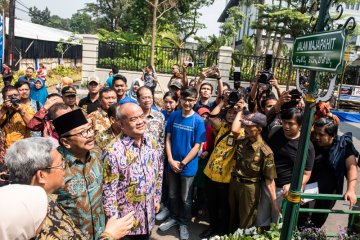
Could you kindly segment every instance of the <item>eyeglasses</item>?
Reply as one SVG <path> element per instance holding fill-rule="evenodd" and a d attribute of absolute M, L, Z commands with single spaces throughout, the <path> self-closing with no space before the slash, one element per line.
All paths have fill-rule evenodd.
<path fill-rule="evenodd" d="M 65 169 L 66 168 L 66 164 L 64 158 L 62 158 L 62 160 L 61 164 L 57 165 L 58 166 L 48 167 L 47 167 L 42 170 L 51 169 Z"/>
<path fill-rule="evenodd" d="M 77 136 L 85 138 L 89 136 L 90 134 L 94 133 L 94 131 L 91 125 L 90 127 L 81 131 L 77 133 L 71 134 L 64 134 L 60 136 L 66 138 L 68 137 L 75 136 Z"/>

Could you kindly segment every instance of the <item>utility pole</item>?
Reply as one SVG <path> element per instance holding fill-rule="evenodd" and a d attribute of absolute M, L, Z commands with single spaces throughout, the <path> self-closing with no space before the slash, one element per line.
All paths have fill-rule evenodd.
<path fill-rule="evenodd" d="M 9 5 L 9 30 L 8 39 L 8 43 L 7 47 L 9 56 L 8 61 L 10 67 L 13 67 L 14 62 L 13 61 L 14 48 L 15 40 L 15 36 L 14 32 L 15 28 L 15 0 L 10 0 Z"/>

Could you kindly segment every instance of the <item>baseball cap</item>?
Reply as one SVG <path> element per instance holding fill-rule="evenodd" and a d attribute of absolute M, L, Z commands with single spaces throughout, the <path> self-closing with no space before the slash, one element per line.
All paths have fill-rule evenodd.
<path fill-rule="evenodd" d="M 65 86 L 61 91 L 62 96 L 74 96 L 76 95 L 76 91 L 75 87 L 71 86 Z"/>
<path fill-rule="evenodd" d="M 93 75 L 93 76 L 88 77 L 87 85 L 88 84 L 90 84 L 92 82 L 97 82 L 95 83 L 100 84 L 100 80 L 99 77 Z"/>
<path fill-rule="evenodd" d="M 209 115 L 210 111 L 208 108 L 204 107 L 201 108 L 199 108 L 197 112 L 200 116 L 206 113 L 208 113 Z"/>
<path fill-rule="evenodd" d="M 267 125 L 267 120 L 265 115 L 261 113 L 257 112 L 253 113 L 251 113 L 245 116 L 242 122 L 245 125 L 249 126 L 256 125 L 262 127 L 266 127 Z"/>
<path fill-rule="evenodd" d="M 171 88 L 172 86 L 177 88 L 180 89 L 183 87 L 182 83 L 178 81 L 173 81 L 170 85 Z"/>

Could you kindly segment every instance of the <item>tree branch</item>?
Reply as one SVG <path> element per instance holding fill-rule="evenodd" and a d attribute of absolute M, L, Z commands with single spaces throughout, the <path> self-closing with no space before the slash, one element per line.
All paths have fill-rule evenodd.
<path fill-rule="evenodd" d="M 157 16 L 157 19 L 160 19 L 165 13 L 169 11 L 173 8 L 175 7 L 172 7 L 174 6 L 170 7 L 166 9 Z"/>
<path fill-rule="evenodd" d="M 151 2 L 149 0 L 145 0 L 150 6 L 151 4 L 151 7 L 155 8 L 155 5 Z"/>
<path fill-rule="evenodd" d="M 187 39 L 188 38 L 193 34 L 196 34 L 197 30 L 195 30 L 196 26 L 197 13 L 197 9 L 195 9 L 193 17 L 193 24 L 190 31 L 184 36 L 183 41 L 185 42 Z"/>

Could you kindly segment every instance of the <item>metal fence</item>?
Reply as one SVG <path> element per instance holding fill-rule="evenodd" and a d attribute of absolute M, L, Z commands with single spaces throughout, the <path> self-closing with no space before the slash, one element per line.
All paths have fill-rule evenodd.
<path fill-rule="evenodd" d="M 233 53 L 232 63 L 233 67 L 232 66 L 232 71 L 234 71 L 234 67 L 240 67 L 241 77 L 241 81 L 249 81 L 255 78 L 257 71 L 261 71 L 264 70 L 265 60 L 265 56 L 243 55 L 239 53 Z M 292 70 L 290 59 L 280 58 L 272 58 L 272 67 L 271 71 L 276 74 L 275 76 L 278 80 L 280 84 L 286 85 L 289 81 L 289 85 L 295 85 L 296 72 Z M 230 76 L 234 76 L 231 73 Z"/>
<path fill-rule="evenodd" d="M 140 71 L 144 69 L 146 65 L 150 63 L 150 46 L 146 45 L 112 42 L 99 42 L 98 57 L 97 67 L 104 68 L 110 68 L 113 66 L 117 66 L 123 70 Z M 194 66 L 188 69 L 188 75 L 195 75 L 200 73 L 202 67 L 209 67 L 218 63 L 218 51 L 202 51 L 190 49 L 163 47 L 157 46 L 155 49 L 155 68 L 158 73 L 171 73 L 171 66 L 174 64 L 181 64 L 185 61 L 189 61 L 194 62 Z"/>

